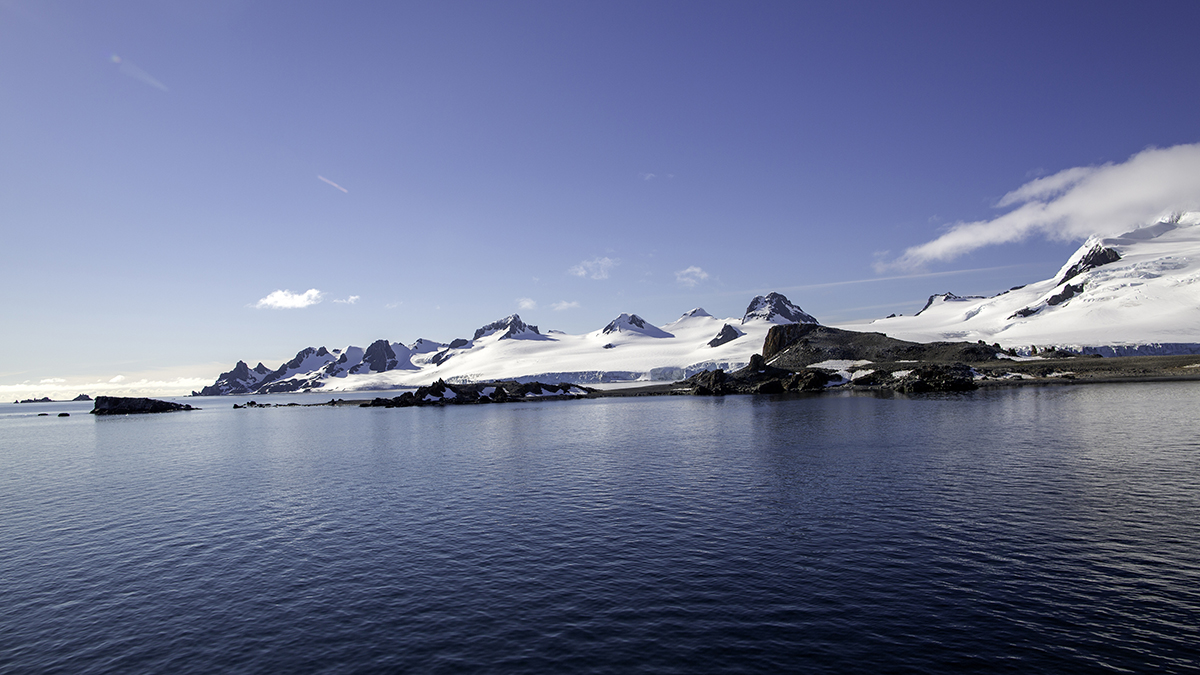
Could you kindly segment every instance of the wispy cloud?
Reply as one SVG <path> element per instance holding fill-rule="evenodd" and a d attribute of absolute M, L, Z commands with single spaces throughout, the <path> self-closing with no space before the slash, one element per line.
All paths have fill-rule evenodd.
<path fill-rule="evenodd" d="M 352 295 L 345 299 L 337 299 L 333 300 L 334 303 L 343 304 L 349 304 L 353 305 L 360 299 L 360 295 Z"/>
<path fill-rule="evenodd" d="M 580 303 L 576 301 L 560 301 L 553 304 L 552 307 L 555 311 L 560 311 L 577 308 L 580 306 Z"/>
<path fill-rule="evenodd" d="M 64 383 L 67 381 L 62 378 L 48 378 L 40 380 L 40 384 L 51 384 Z"/>
<path fill-rule="evenodd" d="M 110 59 L 112 63 L 116 64 L 119 70 L 122 74 L 142 82 L 165 92 L 169 90 L 164 84 L 130 61 L 115 54 L 113 54 Z"/>
<path fill-rule="evenodd" d="M 784 292 L 862 284 L 868 284 L 892 281 L 925 278 L 931 278 L 974 274 L 1026 267 L 1032 263 L 966 269 L 932 272 L 918 272 L 887 276 L 881 276 L 821 283 L 773 288 L 773 290 Z M 760 289 L 736 292 L 740 296 L 752 293 L 759 294 L 767 291 Z"/>
<path fill-rule="evenodd" d="M 570 274 L 581 277 L 589 277 L 593 279 L 608 279 L 610 270 L 618 264 L 618 261 L 607 257 L 603 257 L 581 262 L 567 270 Z"/>
<path fill-rule="evenodd" d="M 118 384 L 124 382 L 127 378 L 123 375 L 117 375 L 110 379 L 107 383 L 114 384 Z"/>
<path fill-rule="evenodd" d="M 276 290 L 258 301 L 254 308 L 261 309 L 265 308 L 276 309 L 295 309 L 307 307 L 322 302 L 323 293 L 314 288 L 299 295 L 288 290 Z"/>
<path fill-rule="evenodd" d="M 517 304 L 519 309 L 524 310 L 531 310 L 537 308 L 537 303 L 534 299 L 526 297 L 522 297 L 517 300 Z"/>
<path fill-rule="evenodd" d="M 1152 222 L 1170 212 L 1194 210 L 1200 207 L 1200 143 L 1161 148 L 1151 148 L 1135 154 L 1123 163 L 1071 168 L 1027 183 L 1003 196 L 997 204 L 998 208 L 1016 207 L 1009 212 L 990 220 L 956 223 L 944 234 L 929 242 L 909 248 L 894 261 L 875 263 L 876 271 L 919 269 L 929 262 L 950 260 L 985 246 L 1021 241 L 1036 234 L 1059 240 L 1079 239 L 1092 235 L 1112 235 Z"/>
<path fill-rule="evenodd" d="M 348 193 L 347 189 L 332 181 L 318 174 L 318 179 L 339 190 L 344 193 Z"/>
<path fill-rule="evenodd" d="M 697 266 L 691 266 L 685 269 L 675 272 L 676 280 L 681 285 L 692 288 L 708 278 L 710 275 L 701 268 Z"/>

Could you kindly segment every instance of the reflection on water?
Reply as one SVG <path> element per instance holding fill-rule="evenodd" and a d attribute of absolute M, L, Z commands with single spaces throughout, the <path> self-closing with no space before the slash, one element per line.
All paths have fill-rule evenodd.
<path fill-rule="evenodd" d="M 952 671 L 1183 670 L 1198 668 L 1200 609 L 1200 419 L 1196 384 L 1168 384 L 1011 389 L 950 396 L 676 397 L 409 409 L 308 408 L 231 411 L 229 399 L 208 399 L 202 412 L 123 418 L 39 418 L 7 408 L 0 415 L 0 660 L 4 670 L 359 671 L 367 669 L 681 672 L 809 670 Z"/>

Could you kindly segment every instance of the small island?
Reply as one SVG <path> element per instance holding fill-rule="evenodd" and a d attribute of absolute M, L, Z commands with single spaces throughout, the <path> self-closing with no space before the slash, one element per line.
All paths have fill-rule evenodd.
<path fill-rule="evenodd" d="M 99 415 L 113 415 L 144 414 L 182 411 L 201 410 L 190 405 L 147 398 L 128 397 L 98 396 L 95 400 L 94 407 L 90 414 Z"/>

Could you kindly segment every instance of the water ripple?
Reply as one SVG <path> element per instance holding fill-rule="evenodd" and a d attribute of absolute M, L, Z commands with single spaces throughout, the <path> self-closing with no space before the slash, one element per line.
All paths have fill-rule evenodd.
<path fill-rule="evenodd" d="M 1200 441 L 1195 384 L 1011 390 L 951 396 L 610 400 L 433 409 L 279 409 L 230 411 L 222 404 L 195 414 L 105 419 L 74 416 L 61 425 L 9 414 L 0 424 L 0 672 L 462 672 L 877 672 L 1194 671 L 1200 668 Z"/>

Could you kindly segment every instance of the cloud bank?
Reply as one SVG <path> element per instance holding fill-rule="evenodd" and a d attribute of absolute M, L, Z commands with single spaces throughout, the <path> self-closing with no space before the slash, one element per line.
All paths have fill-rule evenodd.
<path fill-rule="evenodd" d="M 568 270 L 570 274 L 581 277 L 589 277 L 593 279 L 607 279 L 609 275 L 610 270 L 617 265 L 617 261 L 606 257 L 580 262 Z"/>
<path fill-rule="evenodd" d="M 276 290 L 258 301 L 255 306 L 256 309 L 297 309 L 320 303 L 324 294 L 315 288 L 308 290 L 302 294 L 295 294 L 288 290 Z"/>
<path fill-rule="evenodd" d="M 1123 163 L 1071 168 L 1027 183 L 1008 193 L 998 201 L 997 208 L 1016 208 L 991 220 L 955 223 L 944 235 L 926 243 L 909 248 L 895 261 L 876 263 L 876 272 L 919 269 L 930 262 L 950 260 L 985 246 L 1021 241 L 1035 235 L 1067 241 L 1095 235 L 1115 235 L 1149 223 L 1171 212 L 1195 210 L 1200 206 L 1200 143 L 1161 148 L 1151 148 L 1135 154 Z"/>

